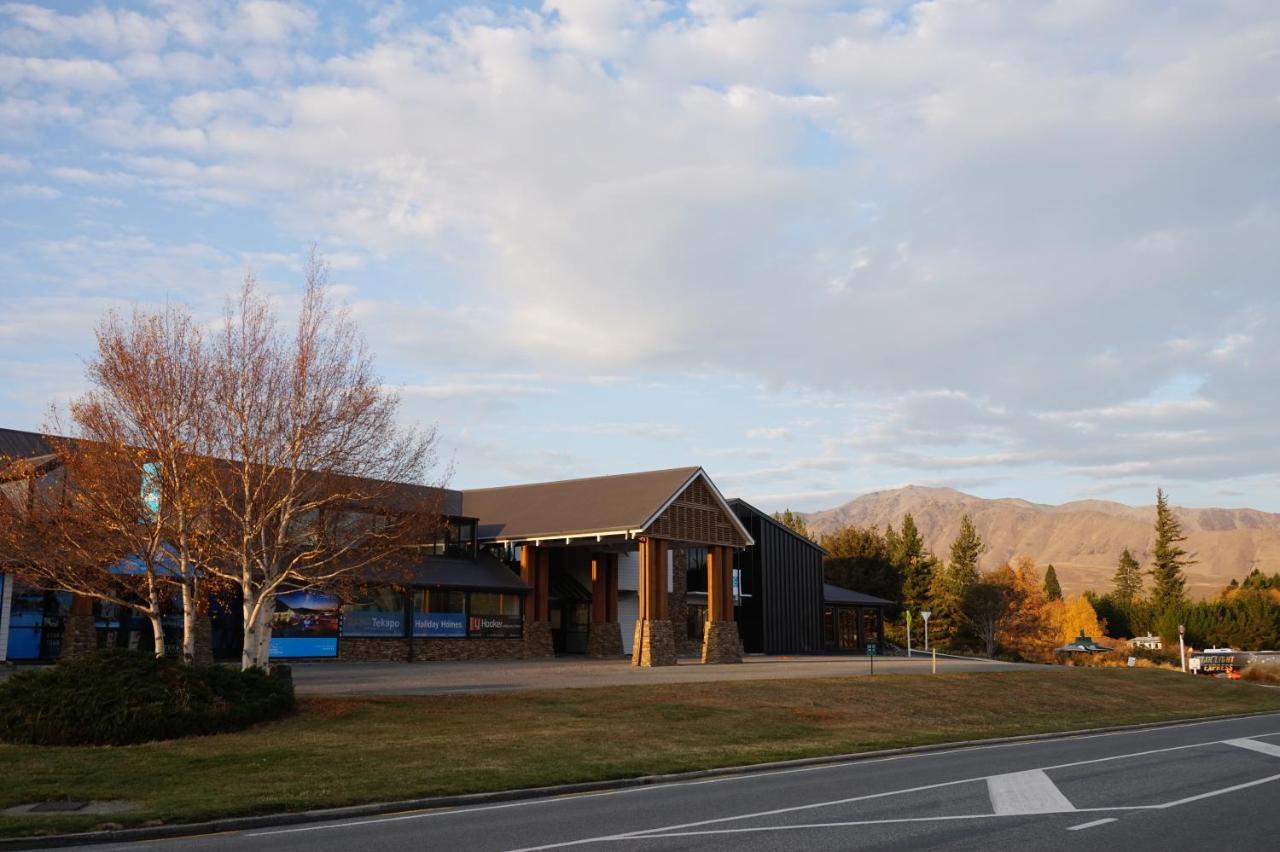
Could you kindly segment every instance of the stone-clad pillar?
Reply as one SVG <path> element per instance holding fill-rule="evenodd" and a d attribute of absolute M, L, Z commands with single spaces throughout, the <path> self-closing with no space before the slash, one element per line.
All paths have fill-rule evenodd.
<path fill-rule="evenodd" d="M 73 597 L 68 614 L 64 618 L 60 657 L 64 659 L 74 659 L 92 654 L 98 649 L 96 624 L 93 612 L 93 599 L 78 595 Z"/>
<path fill-rule="evenodd" d="M 617 657 L 623 654 L 620 626 L 617 620 L 617 597 L 616 556 L 609 554 L 594 554 L 591 560 L 592 606 L 588 640 L 588 655 L 594 657 Z"/>
<path fill-rule="evenodd" d="M 703 636 L 702 663 L 730 663 L 742 661 L 742 646 L 734 615 L 732 584 L 733 548 L 716 546 L 708 548 L 707 580 L 708 592 L 708 614 Z"/>
<path fill-rule="evenodd" d="M 643 536 L 639 541 L 639 584 L 640 588 L 639 615 L 636 624 L 632 658 L 633 665 L 649 667 L 676 664 L 677 660 L 672 630 L 668 612 L 666 540 Z"/>
<path fill-rule="evenodd" d="M 521 549 L 521 578 L 533 588 L 526 594 L 524 602 L 524 642 L 523 655 L 527 658 L 549 658 L 554 656 L 554 647 L 549 614 L 549 584 L 550 554 L 549 549 L 527 542 Z"/>

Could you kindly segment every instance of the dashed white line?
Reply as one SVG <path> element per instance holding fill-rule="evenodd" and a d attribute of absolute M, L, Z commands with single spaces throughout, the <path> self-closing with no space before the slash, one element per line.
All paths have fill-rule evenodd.
<path fill-rule="evenodd" d="M 1114 822 L 1116 822 L 1117 818 L 1106 818 L 1068 827 L 1067 830 L 1074 831 L 1083 830 Z"/>

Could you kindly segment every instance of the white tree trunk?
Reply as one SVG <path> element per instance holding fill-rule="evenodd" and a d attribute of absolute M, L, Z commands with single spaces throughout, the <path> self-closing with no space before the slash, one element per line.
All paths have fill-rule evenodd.
<path fill-rule="evenodd" d="M 184 579 L 182 586 L 183 625 L 182 656 L 184 663 L 191 664 L 195 662 L 196 644 L 196 597 L 193 580 L 189 577 Z"/>
<path fill-rule="evenodd" d="M 258 645 L 257 650 L 258 666 L 265 671 L 269 671 L 269 646 L 271 635 L 271 625 L 274 613 L 274 595 L 263 597 L 259 615 L 260 619 L 257 639 Z"/>
<path fill-rule="evenodd" d="M 271 618 L 274 608 L 274 598 L 256 598 L 252 590 L 245 592 L 243 611 L 244 637 L 242 656 L 242 669 L 257 668 L 268 669 L 268 664 Z"/>
<path fill-rule="evenodd" d="M 164 629 L 161 615 L 157 610 L 153 610 L 148 613 L 148 617 L 153 631 L 153 647 L 155 657 L 160 658 L 164 657 Z"/>

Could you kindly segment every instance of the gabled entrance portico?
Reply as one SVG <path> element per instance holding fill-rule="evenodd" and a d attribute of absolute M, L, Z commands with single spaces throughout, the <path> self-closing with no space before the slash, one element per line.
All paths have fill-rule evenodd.
<path fill-rule="evenodd" d="M 702 662 L 740 662 L 742 653 L 733 610 L 732 569 L 734 551 L 752 545 L 751 537 L 701 467 L 463 492 L 465 512 L 480 519 L 480 541 L 519 549 L 521 577 L 534 589 L 527 602 L 525 629 L 526 656 L 547 656 L 553 653 L 547 592 L 553 557 L 562 565 L 585 554 L 590 562 L 591 618 L 587 651 L 592 656 L 616 656 L 623 651 L 618 599 L 620 554 L 635 554 L 638 575 L 632 663 L 638 666 L 675 665 L 677 651 L 669 604 L 668 553 L 673 549 L 691 547 L 708 548 L 709 613 L 702 640 Z"/>

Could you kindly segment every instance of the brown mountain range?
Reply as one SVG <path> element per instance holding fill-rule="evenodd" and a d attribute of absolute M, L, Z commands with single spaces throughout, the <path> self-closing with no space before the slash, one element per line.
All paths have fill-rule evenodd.
<path fill-rule="evenodd" d="M 866 494 L 836 508 L 804 515 L 812 531 L 817 535 L 849 525 L 883 527 L 890 523 L 899 528 L 903 514 L 911 513 L 929 549 L 945 560 L 951 542 L 957 535 L 962 514 L 969 514 L 988 548 L 980 563 L 985 570 L 1023 553 L 1034 557 L 1041 568 L 1052 562 L 1065 592 L 1072 595 L 1086 590 L 1109 591 L 1118 557 L 1126 546 L 1149 569 L 1155 506 L 1136 507 L 1100 500 L 1077 501 L 1059 505 L 1038 504 L 1019 499 L 984 499 L 947 488 L 909 487 Z M 1189 539 L 1184 545 L 1199 561 L 1186 570 L 1188 594 L 1196 598 L 1212 596 L 1233 578 L 1242 578 L 1255 566 L 1270 574 L 1280 570 L 1280 515 L 1249 509 L 1174 509 Z"/>

